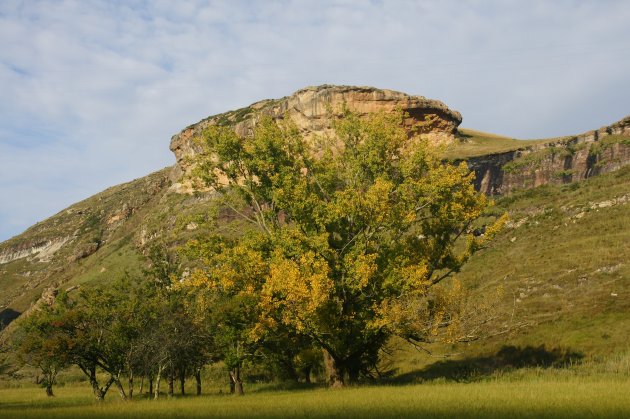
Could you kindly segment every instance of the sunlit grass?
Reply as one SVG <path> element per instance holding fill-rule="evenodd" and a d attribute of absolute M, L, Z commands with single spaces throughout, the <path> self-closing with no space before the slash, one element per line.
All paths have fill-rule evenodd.
<path fill-rule="evenodd" d="M 495 380 L 467 384 L 435 382 L 410 386 L 375 386 L 333 390 L 323 389 L 267 392 L 262 390 L 242 397 L 225 395 L 209 395 L 153 401 L 141 400 L 122 402 L 113 394 L 108 396 L 109 400 L 101 404 L 92 401 L 89 389 L 83 386 L 58 388 L 56 398 L 47 399 L 41 389 L 31 388 L 0 390 L 0 417 L 94 418 L 217 417 L 399 417 L 529 417 L 533 418 L 556 417 L 622 417 L 630 415 L 630 383 L 627 379 L 578 377 L 557 377 L 544 375 L 517 381 Z"/>
<path fill-rule="evenodd" d="M 553 139 L 535 140 L 520 140 L 493 134 L 467 129 L 458 129 L 459 133 L 454 142 L 444 149 L 444 157 L 451 159 L 461 159 L 510 151 L 538 144 L 543 144 Z"/>

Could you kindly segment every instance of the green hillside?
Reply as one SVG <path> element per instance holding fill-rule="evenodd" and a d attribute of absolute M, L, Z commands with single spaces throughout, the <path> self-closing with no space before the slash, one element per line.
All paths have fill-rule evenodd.
<path fill-rule="evenodd" d="M 140 235 L 139 226 L 142 220 L 159 202 L 168 185 L 169 168 L 159 171 L 137 180 L 110 188 L 70 207 L 33 226 L 20 235 L 0 244 L 0 254 L 9 255 L 20 249 L 28 249 L 47 242 L 64 243 L 59 249 L 44 257 L 44 251 L 16 259 L 0 265 L 0 309 L 10 309 L 21 312 L 29 308 L 41 295 L 43 290 L 54 284 L 65 284 L 72 279 L 96 277 L 99 272 L 103 278 L 138 269 L 138 255 Z M 116 254 L 117 261 L 108 266 L 100 262 L 111 258 Z"/>
<path fill-rule="evenodd" d="M 509 211 L 511 223 L 488 250 L 476 256 L 462 271 L 460 278 L 474 286 L 481 293 L 485 287 L 504 284 L 506 292 L 505 305 L 514 309 L 514 318 L 532 325 L 512 337 L 513 342 L 569 346 L 577 350 L 605 353 L 628 347 L 627 338 L 630 326 L 630 166 L 619 171 L 564 186 L 543 186 L 532 190 L 520 191 L 497 201 L 497 209 Z"/>
<path fill-rule="evenodd" d="M 574 353 L 576 358 L 598 359 L 629 351 L 630 317 L 630 165 L 618 171 L 583 181 L 562 186 L 544 186 L 515 193 L 497 200 L 494 213 L 509 212 L 510 222 L 488 248 L 475 255 L 459 274 L 458 279 L 470 289 L 472 300 L 481 301 L 501 287 L 504 296 L 496 308 L 496 318 L 492 330 L 500 332 L 498 336 L 456 346 L 435 345 L 426 347 L 434 354 L 432 358 L 401 343 L 394 345 L 398 350 L 391 360 L 391 366 L 403 374 L 424 368 L 428 364 L 448 358 L 452 360 L 471 358 L 474 362 L 498 353 L 502 347 L 509 345 L 519 348 L 546 348 L 541 352 Z M 453 367 L 462 368 L 467 362 L 451 361 Z"/>

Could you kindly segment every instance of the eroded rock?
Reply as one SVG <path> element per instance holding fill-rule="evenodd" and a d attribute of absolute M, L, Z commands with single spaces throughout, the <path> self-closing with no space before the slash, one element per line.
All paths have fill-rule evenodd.
<path fill-rule="evenodd" d="M 462 118 L 460 113 L 450 109 L 442 102 L 419 96 L 413 96 L 390 90 L 363 87 L 322 85 L 324 86 L 310 87 L 299 90 L 290 96 L 275 100 L 266 100 L 255 103 L 248 107 L 208 118 L 188 127 L 172 138 L 170 148 L 177 158 L 177 166 L 173 176 L 175 181 L 180 180 L 182 175 L 190 172 L 191 167 L 186 158 L 192 156 L 198 151 L 193 140 L 207 127 L 213 125 L 230 125 L 240 135 L 245 136 L 251 133 L 254 126 L 261 115 L 268 115 L 275 119 L 290 118 L 298 127 L 306 139 L 324 135 L 333 135 L 332 120 L 340 115 L 344 106 L 361 115 L 381 111 L 392 112 L 398 109 L 404 110 L 409 116 L 404 122 L 409 132 L 436 143 L 448 143 L 454 140 L 454 136 Z M 188 192 L 188 188 L 177 182 L 170 189 L 175 192 Z"/>
<path fill-rule="evenodd" d="M 630 163 L 630 116 L 617 122 L 599 129 L 575 136 L 566 137 L 543 144 L 528 146 L 518 150 L 470 158 L 467 163 L 476 174 L 476 188 L 489 195 L 506 194 L 518 189 L 527 189 L 546 184 L 561 184 L 573 182 L 616 170 Z"/>

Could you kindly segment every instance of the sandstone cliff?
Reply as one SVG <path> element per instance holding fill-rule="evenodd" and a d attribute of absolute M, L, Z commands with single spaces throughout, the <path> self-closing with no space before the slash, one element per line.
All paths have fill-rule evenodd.
<path fill-rule="evenodd" d="M 630 163 L 630 115 L 612 125 L 578 135 L 565 137 L 540 144 L 521 148 L 512 151 L 469 158 L 468 161 L 469 167 L 476 172 L 476 185 L 479 190 L 489 195 L 506 194 L 515 190 L 535 187 L 546 184 L 558 184 L 574 182 L 596 175 L 616 170 Z"/>
<path fill-rule="evenodd" d="M 237 133 L 244 136 L 250 133 L 260 115 L 268 115 L 275 119 L 291 118 L 296 124 L 306 138 L 323 135 L 332 134 L 332 119 L 338 117 L 344 105 L 349 109 L 362 115 L 373 112 L 384 111 L 389 112 L 402 108 L 410 117 L 404 122 L 410 132 L 438 143 L 447 143 L 453 141 L 457 128 L 462 120 L 460 113 L 450 109 L 442 102 L 419 96 L 412 96 L 399 92 L 368 87 L 322 85 L 302 89 L 289 96 L 275 100 L 264 100 L 238 110 L 210 117 L 190 126 L 172 137 L 170 148 L 176 156 L 177 164 L 174 176 L 176 181 L 184 173 L 188 172 L 190 168 L 185 158 L 195 154 L 196 148 L 192 139 L 210 125 L 232 125 Z"/>

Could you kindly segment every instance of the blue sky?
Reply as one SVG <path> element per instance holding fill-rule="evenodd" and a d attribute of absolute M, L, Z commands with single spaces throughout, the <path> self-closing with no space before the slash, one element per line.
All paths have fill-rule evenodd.
<path fill-rule="evenodd" d="M 0 1 L 0 240 L 6 239 L 58 211 L 109 186 L 137 178 L 175 162 L 168 148 L 171 135 L 204 117 L 247 105 L 260 99 L 281 97 L 307 85 L 330 84 L 371 85 L 439 99 L 462 113 L 466 127 L 523 138 L 535 138 L 578 133 L 616 121 L 630 112 L 630 1 L 270 1 Z"/>

